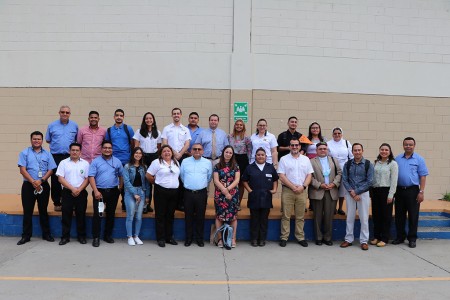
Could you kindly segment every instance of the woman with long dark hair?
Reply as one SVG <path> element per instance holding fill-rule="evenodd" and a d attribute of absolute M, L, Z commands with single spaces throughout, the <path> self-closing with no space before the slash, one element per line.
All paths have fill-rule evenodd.
<path fill-rule="evenodd" d="M 233 249 L 236 245 L 237 216 L 239 201 L 239 195 L 238 186 L 240 179 L 240 170 L 238 164 L 236 163 L 234 151 L 232 146 L 228 145 L 223 150 L 218 163 L 214 166 L 213 173 L 213 178 L 215 186 L 214 201 L 216 213 L 216 221 L 215 219 L 216 228 L 220 228 L 224 222 L 228 222 L 233 229 L 232 245 Z M 219 241 L 219 248 L 224 244 Z"/>
<path fill-rule="evenodd" d="M 143 115 L 140 130 L 136 131 L 133 137 L 135 141 L 135 146 L 141 147 L 143 151 L 144 161 L 145 164 L 148 168 L 154 159 L 155 160 L 158 156 L 157 153 L 161 146 L 161 132 L 157 128 L 156 120 L 152 112 L 148 112 Z M 144 207 L 144 214 L 148 212 L 154 212 L 150 205 L 152 196 L 152 186 L 150 186 L 149 200 Z"/>
<path fill-rule="evenodd" d="M 156 235 L 158 246 L 165 247 L 166 242 L 172 245 L 178 244 L 173 237 L 173 229 L 174 215 L 178 197 L 179 189 L 179 178 L 180 170 L 178 162 L 175 158 L 172 148 L 168 145 L 163 145 L 159 152 L 159 158 L 153 161 L 148 169 L 146 176 L 150 183 L 154 184 L 155 211 Z"/>
<path fill-rule="evenodd" d="M 390 145 L 384 142 L 379 148 L 379 155 L 378 155 L 374 165 L 374 177 L 372 193 L 372 215 L 374 226 L 374 239 L 370 241 L 371 244 L 379 247 L 383 247 L 388 243 L 390 236 L 390 231 L 392 216 L 394 194 L 397 186 L 398 172 L 398 166 L 394 158 Z"/>
<path fill-rule="evenodd" d="M 129 163 L 126 164 L 124 168 L 123 176 L 125 195 L 125 201 L 127 217 L 126 218 L 126 228 L 128 241 L 128 245 L 132 246 L 137 245 L 142 245 L 143 243 L 139 237 L 142 221 L 142 214 L 144 205 L 149 199 L 150 186 L 145 177 L 146 171 L 147 169 L 144 163 L 143 156 L 143 151 L 141 147 L 136 147 L 132 150 Z M 135 230 L 134 235 L 132 232 L 133 219 L 135 219 Z"/>
<path fill-rule="evenodd" d="M 308 146 L 306 156 L 311 159 L 316 157 L 317 155 L 316 148 L 316 144 L 320 142 L 324 142 L 328 141 L 322 136 L 320 124 L 316 122 L 312 122 L 309 126 L 308 139 L 313 143 L 309 145 Z"/>

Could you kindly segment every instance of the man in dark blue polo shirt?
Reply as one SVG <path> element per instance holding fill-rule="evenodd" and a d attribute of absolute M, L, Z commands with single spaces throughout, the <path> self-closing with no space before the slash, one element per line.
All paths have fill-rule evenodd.
<path fill-rule="evenodd" d="M 424 193 L 428 171 L 424 158 L 414 152 L 416 143 L 413 137 L 406 137 L 403 141 L 404 154 L 398 155 L 395 159 L 398 165 L 398 177 L 397 188 L 395 196 L 395 219 L 397 235 L 396 239 L 391 243 L 395 245 L 402 244 L 407 237 L 410 248 L 416 248 L 416 243 L 420 204 L 424 199 Z M 408 214 L 408 234 L 406 234 L 405 229 L 406 217 Z"/>

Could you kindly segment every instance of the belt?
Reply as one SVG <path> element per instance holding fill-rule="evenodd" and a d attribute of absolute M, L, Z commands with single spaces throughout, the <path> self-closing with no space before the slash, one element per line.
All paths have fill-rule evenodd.
<path fill-rule="evenodd" d="M 185 191 L 192 193 L 199 193 L 206 192 L 207 189 L 205 188 L 198 190 L 192 190 L 185 188 Z"/>
<path fill-rule="evenodd" d="M 111 192 L 117 190 L 118 188 L 116 187 L 112 187 L 114 188 L 96 188 L 100 191 L 107 192 Z"/>
<path fill-rule="evenodd" d="M 411 185 L 413 186 L 397 186 L 397 189 L 405 190 L 412 189 L 417 189 L 420 187 L 416 185 Z"/>
<path fill-rule="evenodd" d="M 206 159 L 212 160 L 212 157 L 203 157 Z"/>

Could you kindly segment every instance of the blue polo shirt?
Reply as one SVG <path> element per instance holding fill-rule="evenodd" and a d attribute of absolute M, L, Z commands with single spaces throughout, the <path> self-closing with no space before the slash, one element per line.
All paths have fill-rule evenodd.
<path fill-rule="evenodd" d="M 203 129 L 197 126 L 198 127 L 194 130 L 190 130 L 192 129 L 188 126 L 187 127 L 189 130 L 191 136 L 190 145 L 187 151 L 190 152 L 191 152 L 192 147 L 196 140 L 198 136 L 201 132 Z"/>
<path fill-rule="evenodd" d="M 105 140 L 110 141 L 112 144 L 114 157 L 118 158 L 121 162 L 124 165 L 129 162 L 131 152 L 130 151 L 130 141 L 132 141 L 134 134 L 133 128 L 127 124 L 128 131 L 130 135 L 130 140 L 127 135 L 124 129 L 124 123 L 118 127 L 114 125 L 108 129 L 106 133 Z M 111 133 L 110 137 L 109 131 Z"/>
<path fill-rule="evenodd" d="M 119 184 L 119 177 L 123 177 L 123 167 L 121 161 L 116 157 L 112 156 L 110 159 L 106 160 L 102 155 L 93 160 L 90 166 L 88 177 L 94 177 L 97 188 L 116 188 Z"/>
<path fill-rule="evenodd" d="M 199 143 L 203 146 L 204 152 L 204 157 L 211 157 L 212 155 L 212 129 L 208 128 L 209 129 L 203 129 L 196 139 L 194 143 Z M 215 128 L 216 146 L 216 155 L 218 158 L 221 154 L 225 146 L 229 145 L 229 140 L 228 142 L 227 134 L 222 130 L 218 128 L 216 130 Z"/>
<path fill-rule="evenodd" d="M 187 158 L 182 161 L 180 173 L 180 177 L 184 184 L 184 187 L 191 190 L 198 190 L 206 188 L 211 180 L 212 176 L 212 165 L 210 161 L 202 157 L 198 161 L 192 156 Z"/>
<path fill-rule="evenodd" d="M 420 176 L 427 176 L 429 173 L 423 157 L 416 153 L 413 153 L 410 158 L 406 158 L 404 154 L 398 155 L 395 159 L 398 165 L 398 180 L 397 185 L 400 186 L 407 187 L 415 185 L 420 185 Z"/>
<path fill-rule="evenodd" d="M 71 143 L 75 142 L 78 130 L 78 125 L 73 121 L 69 120 L 68 123 L 64 124 L 59 120 L 56 120 L 48 125 L 46 134 L 45 139 L 50 145 L 50 152 L 53 154 L 69 154 L 69 147 Z"/>
<path fill-rule="evenodd" d="M 41 170 L 43 176 L 50 170 L 57 168 L 57 166 L 52 156 L 49 152 L 42 148 L 38 153 L 31 147 L 29 147 L 20 152 L 18 162 L 18 167 L 25 167 L 27 171 L 34 180 L 38 180 L 41 178 L 37 176 Z M 24 181 L 28 181 L 24 178 L 23 179 Z"/>

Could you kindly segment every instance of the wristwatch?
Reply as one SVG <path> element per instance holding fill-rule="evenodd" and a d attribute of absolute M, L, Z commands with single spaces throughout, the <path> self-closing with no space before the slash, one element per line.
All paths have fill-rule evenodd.
<path fill-rule="evenodd" d="M 424 193 L 424 191 L 423 190 L 419 190 L 419 193 Z"/>

